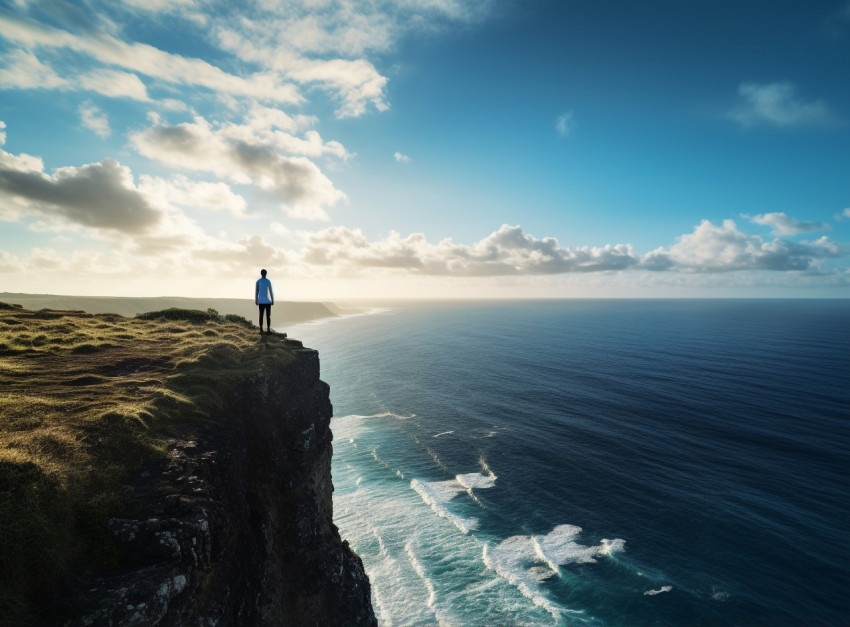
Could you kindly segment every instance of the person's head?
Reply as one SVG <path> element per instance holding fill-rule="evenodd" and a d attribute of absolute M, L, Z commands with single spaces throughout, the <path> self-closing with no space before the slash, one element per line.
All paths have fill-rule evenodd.
<path fill-rule="evenodd" d="M 261 271 L 261 275 L 264 279 L 266 277 L 267 273 L 268 272 L 264 269 L 262 269 Z"/>

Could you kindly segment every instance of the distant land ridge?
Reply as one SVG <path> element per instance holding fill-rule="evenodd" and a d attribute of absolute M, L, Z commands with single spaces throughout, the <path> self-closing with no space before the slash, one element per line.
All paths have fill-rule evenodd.
<path fill-rule="evenodd" d="M 185 319 L 142 319 L 79 311 L 33 310 L 0 302 L 0 553 L 0 624 L 89 625 L 376 625 L 368 579 L 360 559 L 340 537 L 333 520 L 331 404 L 328 385 L 319 378 L 319 353 L 281 334 L 260 334 L 238 318 L 187 310 Z"/>
<path fill-rule="evenodd" d="M 240 315 L 256 324 L 258 317 L 258 310 L 252 298 L 237 299 L 231 298 L 140 297 L 85 296 L 13 293 L 1 292 L 0 302 L 20 304 L 29 309 L 81 310 L 91 313 L 113 313 L 129 317 L 142 313 L 173 308 L 206 310 L 212 308 L 223 314 Z M 286 326 L 318 319 L 338 316 L 349 311 L 334 304 L 321 302 L 276 300 L 272 313 L 272 327 L 284 330 Z"/>

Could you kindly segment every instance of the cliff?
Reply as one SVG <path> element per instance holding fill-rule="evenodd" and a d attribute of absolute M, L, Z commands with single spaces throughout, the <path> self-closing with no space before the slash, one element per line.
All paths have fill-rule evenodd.
<path fill-rule="evenodd" d="M 47 578 L 53 591 L 37 600 L 47 609 L 16 613 L 24 623 L 85 625 L 371 625 L 377 623 L 370 602 L 370 585 L 359 557 L 343 541 L 333 523 L 331 467 L 332 446 L 330 388 L 319 378 L 319 354 L 279 335 L 259 336 L 244 324 L 199 318 L 192 323 L 145 321 L 63 312 L 33 312 L 3 309 L 0 322 L 18 331 L 26 323 L 83 319 L 95 327 L 109 325 L 116 338 L 141 325 L 150 333 L 136 350 L 114 342 L 64 355 L 58 348 L 48 352 L 8 342 L 0 346 L 7 372 L 14 371 L 18 360 L 28 360 L 28 368 L 44 360 L 39 394 L 48 404 L 57 385 L 69 394 L 102 402 L 111 385 L 135 389 L 137 403 L 157 385 L 152 403 L 136 415 L 111 403 L 80 420 L 75 439 L 95 461 L 93 474 L 116 472 L 118 499 L 110 498 L 101 522 L 105 528 L 95 544 L 83 537 L 87 550 L 67 558 L 65 570 Z M 53 485 L 58 494 L 73 489 L 74 481 L 22 479 L 58 473 L 32 442 L 40 439 L 6 432 L 0 451 L 0 513 L 14 518 L 20 495 L 37 493 L 33 486 Z M 78 508 L 86 515 L 98 516 L 75 502 L 90 504 L 109 493 L 109 486 L 87 489 L 85 498 L 68 499 L 62 510 Z M 115 450 L 109 439 L 139 437 L 148 448 L 123 444 Z M 15 547 L 0 546 L 2 556 L 16 560 Z M 180 334 L 194 336 L 180 344 L 172 338 Z M 80 512 L 56 520 L 79 521 Z M 85 475 L 79 483 L 102 483 Z M 28 385 L 19 379 L 8 379 L 18 387 Z M 25 535 L 24 525 L 10 527 Z M 107 556 L 94 559 L 91 554 L 100 551 Z"/>

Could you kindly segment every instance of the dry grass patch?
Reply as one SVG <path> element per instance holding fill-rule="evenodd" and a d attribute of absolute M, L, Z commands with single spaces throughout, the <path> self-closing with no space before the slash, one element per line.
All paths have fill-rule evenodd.
<path fill-rule="evenodd" d="M 166 310 L 136 318 L 51 310 L 31 311 L 0 303 L 0 565 L 0 615 L 30 620 L 36 599 L 63 581 L 74 567 L 99 568 L 113 565 L 118 557 L 106 531 L 106 519 L 121 512 L 123 481 L 142 464 L 166 456 L 164 439 L 178 428 L 197 420 L 212 420 L 228 400 L 234 386 L 255 372 L 289 363 L 298 344 L 277 336 L 260 336 L 251 323 L 235 316 L 222 317 L 213 311 Z"/>

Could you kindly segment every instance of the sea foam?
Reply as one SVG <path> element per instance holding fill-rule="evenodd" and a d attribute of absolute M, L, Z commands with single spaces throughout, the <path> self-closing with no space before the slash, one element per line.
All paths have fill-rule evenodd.
<path fill-rule="evenodd" d="M 602 540 L 598 546 L 586 546 L 578 544 L 576 540 L 582 529 L 578 526 L 563 524 L 556 526 L 548 535 L 512 536 L 493 546 L 485 544 L 483 551 L 483 560 L 486 566 L 494 571 L 513 585 L 536 605 L 546 610 L 557 620 L 564 611 L 575 612 L 557 606 L 547 599 L 540 586 L 541 582 L 561 572 L 560 567 L 571 563 L 595 563 L 597 556 L 624 550 L 625 541 L 620 539 L 610 540 Z"/>
<path fill-rule="evenodd" d="M 411 488 L 417 492 L 425 503 L 431 507 L 435 514 L 453 523 L 462 533 L 467 534 L 471 531 L 478 528 L 479 520 L 473 517 L 462 517 L 450 512 L 444 505 L 450 501 L 463 491 L 467 492 L 476 504 L 482 505 L 473 492 L 473 489 L 484 489 L 493 487 L 497 477 L 491 472 L 487 475 L 476 473 L 458 474 L 454 480 L 429 482 L 415 479 L 411 480 Z"/>

